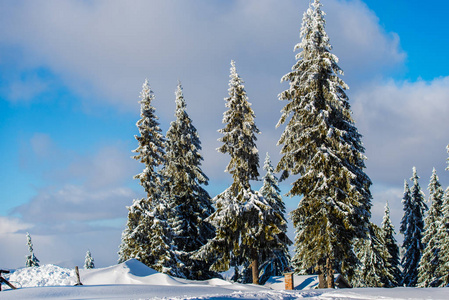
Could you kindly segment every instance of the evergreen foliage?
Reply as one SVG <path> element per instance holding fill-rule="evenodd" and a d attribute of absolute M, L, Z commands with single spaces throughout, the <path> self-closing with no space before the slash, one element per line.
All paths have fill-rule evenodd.
<path fill-rule="evenodd" d="M 219 140 L 224 144 L 217 149 L 219 152 L 230 155 L 231 159 L 225 171 L 232 175 L 234 183 L 234 188 L 241 186 L 247 190 L 250 186 L 249 181 L 258 179 L 259 156 L 256 145 L 256 134 L 260 133 L 254 122 L 255 115 L 248 100 L 246 92 L 244 88 L 243 81 L 236 71 L 235 62 L 231 61 L 230 77 L 228 93 L 229 97 L 225 98 L 227 110 L 223 116 L 223 123 L 226 124 L 224 128 L 218 131 L 224 135 Z M 239 191 L 234 191 L 235 196 Z"/>
<path fill-rule="evenodd" d="M 339 59 L 330 52 L 331 48 L 325 28 L 324 14 L 319 0 L 315 0 L 304 15 L 301 31 L 301 41 L 294 49 L 303 48 L 296 56 L 297 61 L 291 72 L 285 75 L 281 80 L 289 82 L 290 87 L 279 95 L 279 99 L 289 101 L 282 110 L 282 114 L 277 126 L 287 123 L 278 143 L 282 147 L 281 152 L 282 156 L 276 171 L 283 171 L 281 179 L 285 179 L 291 175 L 299 175 L 298 179 L 294 181 L 288 195 L 293 196 L 303 196 L 297 208 L 291 214 L 296 231 L 294 265 L 296 272 L 306 270 L 319 264 L 323 266 L 326 260 L 330 260 L 333 265 L 340 268 L 345 276 L 350 277 L 357 261 L 353 249 L 353 240 L 357 237 L 363 237 L 367 230 L 370 216 L 371 198 L 370 188 L 371 180 L 364 172 L 365 164 L 365 157 L 360 135 L 355 126 L 352 117 L 348 98 L 344 90 L 349 88 L 337 74 L 344 74 L 337 63 Z"/>
<path fill-rule="evenodd" d="M 404 181 L 404 190 L 403 197 L 401 201 L 403 205 L 403 208 L 404 214 L 401 220 L 400 229 L 400 233 L 404 235 L 406 231 L 409 223 L 409 219 L 411 215 L 410 212 L 412 208 L 411 199 L 410 189 L 407 181 L 405 179 Z"/>
<path fill-rule="evenodd" d="M 424 221 L 425 225 L 425 230 L 422 238 L 422 242 L 425 246 L 420 262 L 418 270 L 418 287 L 436 287 L 440 285 L 442 276 L 441 269 L 442 262 L 440 256 L 440 247 L 442 241 L 441 230 L 443 214 L 442 208 L 444 192 L 434 168 L 433 170 L 428 188 L 430 194 L 429 197 L 430 208 Z"/>
<path fill-rule="evenodd" d="M 440 283 L 440 287 L 444 287 L 449 285 L 449 186 L 445 191 L 442 208 L 443 215 L 441 225 L 439 229 L 440 230 L 439 235 L 441 236 L 440 253 L 439 251 L 440 257 L 440 270 L 443 275 Z"/>
<path fill-rule="evenodd" d="M 438 235 L 441 236 L 440 250 L 439 255 L 440 253 L 441 273 L 443 276 L 441 279 L 440 287 L 444 287 L 449 285 L 449 186 L 445 191 L 443 198 L 442 211 L 442 221 L 440 226 Z M 445 169 L 449 171 L 449 166 Z M 449 144 L 447 147 L 449 153 Z M 449 162 L 449 158 L 447 161 Z"/>
<path fill-rule="evenodd" d="M 218 271 L 227 271 L 231 266 L 248 266 L 251 262 L 253 271 L 253 282 L 258 283 L 258 260 L 266 261 L 275 250 L 286 251 L 285 235 L 282 229 L 285 221 L 271 206 L 269 202 L 258 192 L 251 189 L 249 180 L 258 178 L 258 151 L 255 144 L 256 139 L 255 134 L 259 132 L 254 122 L 255 115 L 249 104 L 242 80 L 236 72 L 235 64 L 232 60 L 231 65 L 229 88 L 229 97 L 225 99 L 228 110 L 224 114 L 223 122 L 227 125 L 220 131 L 224 136 L 219 140 L 224 143 L 217 151 L 230 154 L 231 160 L 226 170 L 232 175 L 234 180 L 231 186 L 214 198 L 216 210 L 207 220 L 216 228 L 216 236 L 199 250 L 196 257 L 202 259 L 207 259 L 212 262 L 211 270 Z"/>
<path fill-rule="evenodd" d="M 30 254 L 27 256 L 26 257 L 26 261 L 25 266 L 28 267 L 39 267 L 39 261 L 35 255 L 34 256 L 33 246 L 30 234 L 28 233 L 26 234 L 27 238 L 27 243 Z"/>
<path fill-rule="evenodd" d="M 376 225 L 371 223 L 370 227 L 365 238 L 357 239 L 355 244 L 356 254 L 361 264 L 360 268 L 357 269 L 355 279 L 352 280 L 355 286 L 364 287 L 391 287 L 395 286 L 395 278 L 391 268 L 390 262 L 392 257 L 390 255 L 383 236 L 382 230 Z"/>
<path fill-rule="evenodd" d="M 418 268 L 424 246 L 422 242 L 422 238 L 424 229 L 424 223 L 423 218 L 427 207 L 425 203 L 425 197 L 419 185 L 417 172 L 415 167 L 413 167 L 413 175 L 411 179 L 413 185 L 409 192 L 410 197 L 409 204 L 407 204 L 407 199 L 403 199 L 404 207 L 404 211 L 403 224 L 401 224 L 401 231 L 404 235 L 403 247 L 405 251 L 404 257 L 402 258 L 403 278 L 401 284 L 410 287 L 416 286 L 418 279 Z"/>
<path fill-rule="evenodd" d="M 384 240 L 386 248 L 389 254 L 388 265 L 390 270 L 389 273 L 393 275 L 393 280 L 391 281 L 391 285 L 386 285 L 386 287 L 397 287 L 402 280 L 402 273 L 400 267 L 400 257 L 399 248 L 396 240 L 394 236 L 395 234 L 395 230 L 390 218 L 390 210 L 388 202 L 385 207 L 385 213 L 384 215 L 381 230 L 382 228 L 382 236 Z"/>
<path fill-rule="evenodd" d="M 86 253 L 84 267 L 84 269 L 94 269 L 95 267 L 94 260 L 91 254 L 91 253 L 89 249 Z"/>
<path fill-rule="evenodd" d="M 147 194 L 146 198 L 134 200 L 132 205 L 128 209 L 128 219 L 126 227 L 122 234 L 122 241 L 119 252 L 119 263 L 131 258 L 135 258 L 158 271 L 180 277 L 184 275 L 179 271 L 184 266 L 177 257 L 176 250 L 172 244 L 173 232 L 167 220 L 169 209 L 163 196 L 162 177 L 159 172 L 159 168 L 164 162 L 164 140 L 152 103 L 154 96 L 146 79 L 141 92 L 141 118 L 137 123 L 140 135 L 135 137 L 138 142 L 138 148 L 133 151 L 137 154 L 132 157 L 145 165 L 144 171 L 133 178 L 138 179 Z"/>
<path fill-rule="evenodd" d="M 200 153 L 201 145 L 197 131 L 187 113 L 181 84 L 179 82 L 176 93 L 176 120 L 172 122 L 166 136 L 166 152 L 165 159 L 166 163 L 162 171 L 166 193 L 170 213 L 169 222 L 173 230 L 173 241 L 178 253 L 179 258 L 185 266 L 184 273 L 187 278 L 197 280 L 210 278 L 213 274 L 207 271 L 210 267 L 202 261 L 192 259 L 191 255 L 210 239 L 214 237 L 214 228 L 204 220 L 212 214 L 214 210 L 209 194 L 203 189 L 202 185 L 208 185 L 208 179 L 201 169 L 201 163 L 203 159 Z"/>
<path fill-rule="evenodd" d="M 278 186 L 278 178 L 275 176 L 273 167 L 268 153 L 267 152 L 264 164 L 264 170 L 267 172 L 263 178 L 263 185 L 259 191 L 264 198 L 268 201 L 270 205 L 279 216 L 278 219 L 279 223 L 276 225 L 282 232 L 283 236 L 281 240 L 285 243 L 284 251 L 280 250 L 274 251 L 271 257 L 267 261 L 260 260 L 261 263 L 259 267 L 260 279 L 260 283 L 263 284 L 271 276 L 282 276 L 286 268 L 289 268 L 290 260 L 290 256 L 286 248 L 292 243 L 287 236 L 287 221 L 285 217 L 286 210 L 285 209 L 285 205 L 282 199 L 280 188 Z"/>
<path fill-rule="evenodd" d="M 150 87 L 147 78 L 143 85 L 139 103 L 141 104 L 141 117 L 136 124 L 141 135 L 134 138 L 138 141 L 138 147 L 133 152 L 137 153 L 132 157 L 145 165 L 145 167 L 141 173 L 134 176 L 135 179 L 139 179 L 141 185 L 147 194 L 149 201 L 156 201 L 160 198 L 162 182 L 158 169 L 164 162 L 164 139 L 159 126 L 158 118 L 155 113 L 155 108 L 151 105 L 155 98 L 153 92 Z"/>

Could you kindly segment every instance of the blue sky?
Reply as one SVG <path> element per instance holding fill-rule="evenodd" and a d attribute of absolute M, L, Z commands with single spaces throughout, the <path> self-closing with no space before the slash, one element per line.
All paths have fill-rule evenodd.
<path fill-rule="evenodd" d="M 203 169 L 211 180 L 207 189 L 212 197 L 227 187 L 232 178 L 223 171 L 230 158 L 216 152 L 228 85 L 230 61 L 235 59 L 238 73 L 246 81 L 246 89 L 256 115 L 256 124 L 263 133 L 259 136 L 258 145 L 262 160 L 268 150 L 275 164 L 279 157 L 279 148 L 275 146 L 283 128 L 275 129 L 283 105 L 276 97 L 287 86 L 279 81 L 295 62 L 293 48 L 298 41 L 302 15 L 309 1 L 269 0 L 222 1 L 133 1 L 133 6 L 124 1 L 0 1 L 0 165 L 0 240 L 9 246 L 0 248 L 0 267 L 22 267 L 27 250 L 25 232 L 31 232 L 37 257 L 43 262 L 67 266 L 82 265 L 86 250 L 90 249 L 99 267 L 116 263 L 120 235 L 125 225 L 127 210 L 133 199 L 143 196 L 142 189 L 131 176 L 140 172 L 142 166 L 130 158 L 137 144 L 134 138 L 140 111 L 138 101 L 143 81 L 148 78 L 156 97 L 154 104 L 164 132 L 174 117 L 174 93 L 178 78 L 183 84 L 188 112 L 199 132 L 203 147 Z M 345 74 L 343 78 L 350 87 L 348 92 L 357 126 L 362 135 L 368 159 L 366 172 L 373 181 L 373 222 L 380 223 L 385 202 L 389 200 L 396 227 L 402 215 L 400 202 L 404 180 L 412 176 L 412 167 L 416 165 L 425 193 L 432 168 L 436 168 L 444 188 L 449 184 L 445 147 L 449 142 L 448 123 L 449 67 L 445 55 L 449 41 L 447 37 L 448 27 L 444 14 L 449 6 L 445 1 L 434 1 L 432 7 L 419 1 L 353 0 L 349 1 L 323 0 L 327 23 L 327 31 Z M 285 198 L 288 208 L 293 209 L 300 200 Z M 282 187 L 285 193 L 289 187 L 286 182 Z M 254 188 L 260 188 L 260 182 L 254 182 Z"/>

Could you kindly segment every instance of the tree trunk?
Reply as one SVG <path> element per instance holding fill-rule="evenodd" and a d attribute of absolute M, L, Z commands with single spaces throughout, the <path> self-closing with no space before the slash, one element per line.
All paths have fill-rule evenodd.
<path fill-rule="evenodd" d="M 253 260 L 251 266 L 252 264 L 252 272 L 253 284 L 257 284 L 258 286 L 259 282 L 258 278 L 259 276 L 259 272 L 258 268 L 259 268 L 258 264 L 258 260 L 257 258 Z"/>
<path fill-rule="evenodd" d="M 331 259 L 328 257 L 327 256 L 326 263 L 326 274 L 327 284 L 327 288 L 332 288 L 332 290 L 335 286 L 334 285 L 334 273 Z"/>
<path fill-rule="evenodd" d="M 325 278 L 324 269 L 322 265 L 321 264 L 317 267 L 319 283 L 318 289 L 322 289 L 326 288 L 325 282 Z"/>

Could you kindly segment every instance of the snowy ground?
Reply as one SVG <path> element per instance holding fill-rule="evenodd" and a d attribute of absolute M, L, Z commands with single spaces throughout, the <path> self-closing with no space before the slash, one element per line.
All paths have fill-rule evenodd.
<path fill-rule="evenodd" d="M 75 282 L 74 271 L 49 265 L 38 268 L 30 268 L 17 270 L 9 276 L 10 281 L 20 287 L 18 290 L 10 290 L 3 286 L 4 291 L 0 292 L 0 299 L 154 299 L 300 299 L 304 298 L 312 300 L 317 299 L 327 300 L 340 299 L 449 299 L 449 288 L 429 289 L 406 288 L 384 289 L 367 288 L 363 289 L 291 291 L 275 290 L 260 286 L 235 284 L 219 279 L 215 279 L 204 281 L 193 281 L 180 279 L 159 273 L 135 260 L 131 260 L 121 264 L 103 269 L 85 270 L 80 270 L 83 286 L 73 286 Z"/>

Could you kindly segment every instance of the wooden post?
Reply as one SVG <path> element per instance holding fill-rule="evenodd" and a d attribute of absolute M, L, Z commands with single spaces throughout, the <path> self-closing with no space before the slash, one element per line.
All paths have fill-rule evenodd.
<path fill-rule="evenodd" d="M 1 290 L 1 284 L 4 283 L 8 285 L 11 289 L 18 289 L 14 286 L 8 281 L 1 276 L 3 272 L 4 273 L 6 274 L 11 272 L 8 270 L 0 270 L 0 292 Z"/>
<path fill-rule="evenodd" d="M 287 272 L 289 273 L 284 273 L 285 289 L 286 290 L 293 290 L 294 288 L 294 284 L 293 273 L 291 272 Z"/>
<path fill-rule="evenodd" d="M 76 282 L 75 286 L 83 285 L 80 280 L 80 278 L 78 266 L 75 266 L 75 271 L 77 279 L 77 284 Z"/>

